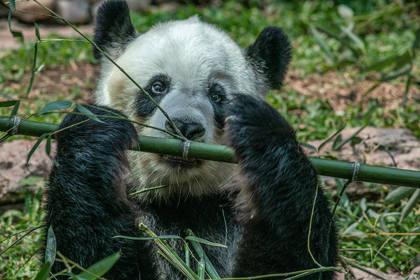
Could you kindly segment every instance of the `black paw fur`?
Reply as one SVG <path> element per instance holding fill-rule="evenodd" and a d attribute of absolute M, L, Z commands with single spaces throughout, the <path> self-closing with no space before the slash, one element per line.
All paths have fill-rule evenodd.
<path fill-rule="evenodd" d="M 263 154 L 271 149 L 273 145 L 277 146 L 283 143 L 288 143 L 292 142 L 297 144 L 294 131 L 284 118 L 273 108 L 266 102 L 247 95 L 237 95 L 229 104 L 227 108 L 227 116 L 226 121 L 227 125 L 226 130 L 229 145 L 234 148 L 239 159 L 245 156 L 251 156 L 251 153 Z"/>
<path fill-rule="evenodd" d="M 60 131 L 57 135 L 58 147 L 71 149 L 80 145 L 81 147 L 93 147 L 97 149 L 110 152 L 114 150 L 125 150 L 136 146 L 137 142 L 137 133 L 132 123 L 121 113 L 113 109 L 104 106 L 90 105 L 83 106 L 95 115 L 102 117 L 97 117 L 101 122 L 89 118 L 85 115 L 75 114 L 69 113 L 60 125 Z M 80 113 L 76 108 L 73 113 Z"/>

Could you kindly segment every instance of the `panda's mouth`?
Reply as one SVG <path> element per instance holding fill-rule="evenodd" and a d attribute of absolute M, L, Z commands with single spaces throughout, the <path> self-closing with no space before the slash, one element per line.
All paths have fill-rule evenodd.
<path fill-rule="evenodd" d="M 183 159 L 185 158 L 169 155 L 161 155 L 162 158 L 166 161 L 172 165 L 176 165 L 176 167 L 182 166 L 180 167 L 196 167 L 200 165 L 203 161 L 204 160 L 192 158 Z"/>

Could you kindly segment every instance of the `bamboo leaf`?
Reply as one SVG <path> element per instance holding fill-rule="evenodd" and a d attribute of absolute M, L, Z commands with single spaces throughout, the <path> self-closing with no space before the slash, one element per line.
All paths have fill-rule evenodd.
<path fill-rule="evenodd" d="M 151 237 L 134 237 L 118 235 L 113 237 L 114 238 L 119 238 L 131 240 L 158 240 L 175 239 L 182 239 L 180 236 L 174 235 L 155 236 Z"/>
<path fill-rule="evenodd" d="M 10 11 L 8 15 L 8 21 L 9 31 L 11 32 L 12 36 L 19 39 L 20 39 L 23 43 L 24 39 L 22 32 L 13 30 L 11 26 L 11 21 L 12 11 Z"/>
<path fill-rule="evenodd" d="M 0 102 L 0 108 L 15 106 L 15 104 L 19 101 L 15 100 L 10 100 L 12 101 L 4 101 Z"/>
<path fill-rule="evenodd" d="M 300 142 L 299 144 L 303 147 L 304 147 L 313 151 L 317 151 L 317 148 L 312 145 L 311 145 L 307 143 Z"/>
<path fill-rule="evenodd" d="M 47 236 L 47 241 L 45 255 L 45 263 L 49 263 L 52 266 L 54 264 L 56 256 L 56 238 L 52 227 L 50 224 L 50 228 L 49 226 Z"/>
<path fill-rule="evenodd" d="M 403 223 L 402 222 L 407 216 L 411 211 L 417 202 L 420 198 L 420 189 L 416 189 L 412 196 L 410 198 L 407 204 L 403 209 L 401 213 L 401 218 L 400 216 L 399 224 Z"/>
<path fill-rule="evenodd" d="M 47 138 L 46 147 L 46 152 L 48 156 L 50 156 L 51 148 L 51 134 L 49 134 Z"/>
<path fill-rule="evenodd" d="M 10 0 L 9 3 L 10 8 L 12 11 L 16 11 L 16 7 L 15 0 Z"/>
<path fill-rule="evenodd" d="M 364 72 L 367 72 L 383 70 L 383 68 L 384 68 L 391 65 L 397 61 L 399 57 L 398 55 L 394 55 L 390 57 L 376 63 L 361 70 Z"/>
<path fill-rule="evenodd" d="M 383 260 L 386 265 L 387 265 L 395 271 L 401 272 L 400 271 L 394 264 L 393 264 L 391 260 L 390 260 L 383 254 L 379 251 L 377 250 L 375 250 L 377 256 Z"/>
<path fill-rule="evenodd" d="M 49 263 L 44 263 L 37 275 L 36 274 L 35 280 L 44 280 L 48 279 L 49 273 L 50 275 L 51 268 L 51 264 Z"/>
<path fill-rule="evenodd" d="M 44 138 L 48 136 L 48 133 L 45 133 L 41 135 L 35 144 L 30 151 L 27 157 L 27 161 L 26 164 L 28 164 L 31 157 L 38 147 L 43 140 Z"/>
<path fill-rule="evenodd" d="M 227 246 L 223 244 L 211 242 L 207 240 L 198 237 L 192 236 L 188 236 L 184 239 L 191 241 L 194 241 L 203 244 L 215 247 L 218 247 L 227 248 Z"/>
<path fill-rule="evenodd" d="M 37 74 L 44 68 L 45 64 L 46 63 L 42 63 L 35 72 L 35 74 Z"/>
<path fill-rule="evenodd" d="M 367 201 L 365 197 L 363 197 L 360 202 L 360 206 L 363 212 L 366 212 L 367 210 Z"/>
<path fill-rule="evenodd" d="M 324 51 L 327 56 L 328 60 L 330 64 L 335 64 L 335 60 L 329 47 L 325 41 L 313 25 L 310 25 L 310 30 L 313 35 L 315 40 L 323 51 Z"/>
<path fill-rule="evenodd" d="M 198 264 L 198 275 L 199 279 L 205 279 L 205 260 L 202 258 L 201 258 Z"/>
<path fill-rule="evenodd" d="M 11 100 L 15 100 L 15 99 L 4 93 L 0 92 L 0 95 L 6 98 L 7 99 Z M 1 4 L 1 0 L 0 2 Z"/>
<path fill-rule="evenodd" d="M 34 26 L 35 24 L 35 34 L 38 40 L 41 40 L 39 29 L 39 27 L 37 23 L 35 21 Z"/>
<path fill-rule="evenodd" d="M 101 123 L 105 123 L 104 122 L 97 118 L 97 116 L 92 113 L 92 112 L 82 105 L 78 103 L 76 103 L 76 107 L 79 112 L 85 114 L 88 118 L 92 118 L 91 119 Z"/>
<path fill-rule="evenodd" d="M 68 101 L 55 101 L 48 103 L 42 110 L 37 113 L 39 115 L 52 111 L 56 110 L 65 109 L 69 108 L 72 104 L 72 102 Z"/>
<path fill-rule="evenodd" d="M 88 271 L 97 276 L 102 276 L 111 269 L 121 256 L 121 252 L 119 251 L 99 261 L 87 268 Z M 98 278 L 86 272 L 83 272 L 76 276 L 86 280 L 93 280 Z"/>
<path fill-rule="evenodd" d="M 37 183 L 42 181 L 43 179 L 43 177 L 35 176 L 30 176 L 26 178 L 19 181 L 18 184 L 19 187 L 22 187 L 34 185 Z"/>
<path fill-rule="evenodd" d="M 15 104 L 10 115 L 10 117 L 13 117 L 17 115 L 18 110 L 20 106 L 20 100 L 18 100 Z"/>
<path fill-rule="evenodd" d="M 188 229 L 186 232 L 188 236 L 187 235 L 186 239 L 189 240 L 193 248 L 201 259 L 204 259 L 205 263 L 205 269 L 208 273 L 212 279 L 219 279 L 220 277 L 210 260 L 205 253 L 199 242 L 191 238 L 191 237 L 195 237 L 194 232 L 193 234 L 192 230 Z"/>
<path fill-rule="evenodd" d="M 39 42 L 37 42 L 34 46 L 34 51 L 33 62 L 31 72 L 31 76 L 29 85 L 26 93 L 26 97 L 28 97 L 30 92 L 31 92 L 33 85 L 34 79 L 36 72 L 35 68 L 36 66 L 37 57 L 38 47 Z"/>
<path fill-rule="evenodd" d="M 364 54 L 366 51 L 365 43 L 364 43 L 362 39 L 355 34 L 348 28 L 341 26 L 340 27 L 341 31 L 350 39 L 354 42 L 357 47 L 363 51 Z"/>
<path fill-rule="evenodd" d="M 354 47 L 348 44 L 346 40 L 335 34 L 329 31 L 329 30 L 317 25 L 315 25 L 316 29 L 320 31 L 330 37 L 336 40 L 341 43 L 341 45 L 349 49 L 351 49 L 350 50 L 357 59 L 359 56 L 360 50 L 355 49 Z M 333 65 L 337 67 L 342 66 L 344 67 L 346 63 L 350 64 L 355 62 L 352 61 L 341 61 Z"/>
<path fill-rule="evenodd" d="M 393 69 L 394 71 L 399 69 L 406 65 L 408 63 L 412 63 L 413 58 L 413 54 L 411 50 L 407 50 L 407 51 L 402 54 L 403 55 L 398 56 L 395 67 Z"/>
<path fill-rule="evenodd" d="M 410 63 L 411 64 L 406 64 L 405 66 L 400 68 L 400 69 L 393 71 L 383 77 L 382 77 L 381 81 L 388 81 L 396 78 L 400 76 L 408 73 L 411 72 L 412 68 L 412 64 Z"/>

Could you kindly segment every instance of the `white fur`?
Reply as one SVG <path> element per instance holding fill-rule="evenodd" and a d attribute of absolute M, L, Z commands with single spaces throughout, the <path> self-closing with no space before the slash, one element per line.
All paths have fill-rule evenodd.
<path fill-rule="evenodd" d="M 259 91 L 265 91 L 264 84 L 246 58 L 244 52 L 229 36 L 212 25 L 202 22 L 195 16 L 183 21 L 172 21 L 156 25 L 147 32 L 139 36 L 128 45 L 116 61 L 140 86 L 145 87 L 151 78 L 158 74 L 165 74 L 171 78 L 171 91 L 161 100 L 160 105 L 170 116 L 181 114 L 202 123 L 206 132 L 200 141 L 211 143 L 223 143 L 221 139 L 222 132 L 217 129 L 212 106 L 207 95 L 209 86 L 217 82 L 222 85 L 229 99 L 233 93 L 249 94 L 258 97 L 264 96 Z M 127 182 L 136 190 L 163 185 L 169 187 L 139 195 L 139 200 L 164 199 L 169 195 L 176 193 L 182 197 L 199 196 L 217 191 L 222 183 L 231 177 L 234 165 L 207 161 L 198 168 L 185 171 L 168 168 L 160 159 L 160 155 L 135 152 L 129 152 L 128 155 L 132 170 L 127 177 Z M 149 118 L 141 118 L 136 115 L 136 104 L 140 90 L 120 70 L 104 59 L 100 79 L 96 93 L 96 103 L 120 110 L 131 119 L 156 127 L 165 128 L 166 117 L 158 110 Z M 168 137 L 168 135 L 159 131 L 137 125 L 138 134 L 159 137 Z"/>

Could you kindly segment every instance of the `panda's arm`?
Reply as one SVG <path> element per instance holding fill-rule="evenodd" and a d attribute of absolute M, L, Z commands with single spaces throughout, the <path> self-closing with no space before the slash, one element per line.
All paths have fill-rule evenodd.
<path fill-rule="evenodd" d="M 265 274 L 297 271 L 317 267 L 315 263 L 308 252 L 308 234 L 312 209 L 318 183 L 316 171 L 298 144 L 293 130 L 278 112 L 265 103 L 248 96 L 238 96 L 231 103 L 228 109 L 227 134 L 230 144 L 235 150 L 239 163 L 239 167 L 234 179 L 240 191 L 236 199 L 236 206 L 237 218 L 242 227 L 242 238 L 235 264 L 233 276 L 238 277 L 253 276 Z M 310 242 L 311 251 L 316 261 L 323 266 L 331 266 L 335 264 L 337 253 L 337 240 L 335 227 L 324 192 L 319 188 L 314 210 Z M 321 279 L 329 279 L 333 278 L 333 273 L 324 273 Z M 318 279 L 319 274 L 314 274 L 307 278 Z"/>
<path fill-rule="evenodd" d="M 47 197 L 46 206 L 46 231 L 51 225 L 55 235 L 58 249 L 64 256 L 86 268 L 101 259 L 121 250 L 123 256 L 107 276 L 113 279 L 131 279 L 138 278 L 136 251 L 139 247 L 133 241 L 112 238 L 117 235 L 124 235 L 135 236 L 137 231 L 135 225 L 134 208 L 128 200 L 122 176 L 128 164 L 124 153 L 126 149 L 137 143 L 135 130 L 131 123 L 126 121 L 101 117 L 102 123 L 91 120 L 64 130 L 57 135 L 57 141 L 58 145 L 56 159 L 59 165 L 53 167 L 46 192 Z M 85 116 L 69 114 L 59 128 L 64 128 L 86 120 Z M 54 273 L 66 268 L 63 263 L 56 261 L 53 267 Z M 89 109 L 95 114 L 105 115 L 110 113 L 90 107 Z"/>

